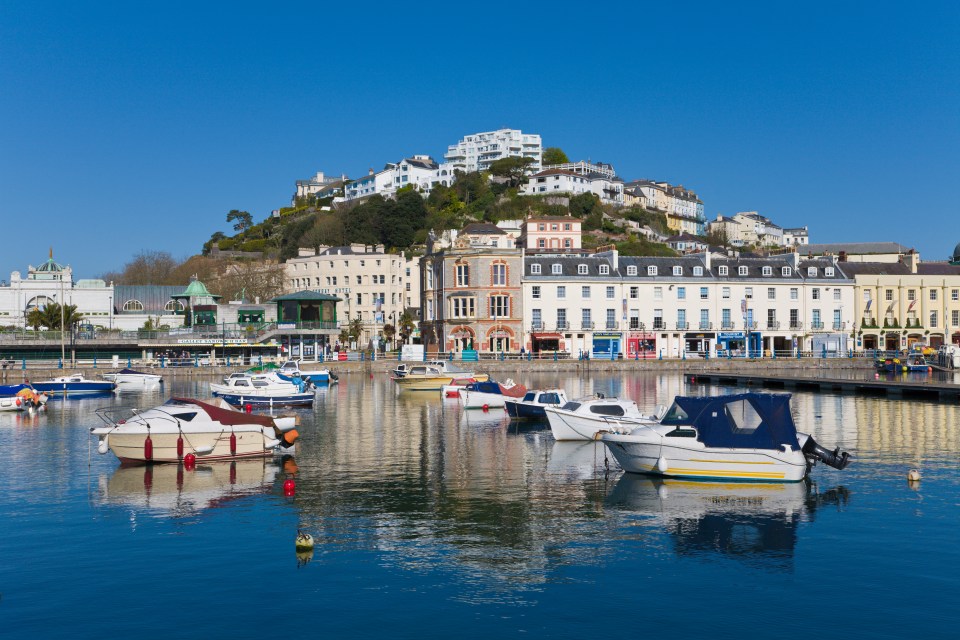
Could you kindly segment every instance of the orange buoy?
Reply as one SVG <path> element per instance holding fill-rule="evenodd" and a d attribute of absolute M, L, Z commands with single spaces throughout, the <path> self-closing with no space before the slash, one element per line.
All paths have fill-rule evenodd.
<path fill-rule="evenodd" d="M 152 461 L 153 457 L 153 445 L 152 440 L 149 434 L 148 434 L 145 440 L 144 445 L 144 457 L 146 461 Z"/>
<path fill-rule="evenodd" d="M 283 439 L 288 445 L 292 445 L 298 439 L 299 435 L 297 430 L 292 429 L 283 433 Z"/>

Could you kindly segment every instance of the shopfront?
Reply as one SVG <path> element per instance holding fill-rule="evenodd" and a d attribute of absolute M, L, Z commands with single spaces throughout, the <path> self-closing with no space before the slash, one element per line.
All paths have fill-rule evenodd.
<path fill-rule="evenodd" d="M 621 354 L 622 334 L 618 332 L 597 332 L 593 334 L 591 353 L 591 359 L 615 359 L 622 356 Z"/>
<path fill-rule="evenodd" d="M 627 337 L 627 356 L 632 359 L 636 359 L 653 358 L 657 357 L 656 338 L 656 334 L 645 332 L 630 332 Z"/>
<path fill-rule="evenodd" d="M 742 331 L 732 331 L 730 332 L 719 332 L 717 335 L 717 356 L 744 356 L 746 351 L 746 333 Z"/>
<path fill-rule="evenodd" d="M 716 339 L 716 334 L 711 332 L 700 332 L 696 333 L 686 333 L 684 339 L 686 354 L 698 354 L 702 356 L 710 353 L 711 346 Z"/>
<path fill-rule="evenodd" d="M 531 333 L 531 351 L 536 354 L 542 352 L 556 352 L 562 350 L 562 337 L 560 333 Z"/>

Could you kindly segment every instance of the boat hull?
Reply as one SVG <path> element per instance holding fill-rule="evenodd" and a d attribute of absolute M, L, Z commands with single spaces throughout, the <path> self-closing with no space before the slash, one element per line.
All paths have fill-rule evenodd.
<path fill-rule="evenodd" d="M 272 456 L 278 453 L 293 453 L 294 447 L 282 447 L 272 435 L 268 436 L 262 429 L 236 429 L 232 432 L 227 429 L 222 431 L 193 433 L 183 433 L 183 455 L 194 454 L 198 462 L 252 458 Z M 152 455 L 148 460 L 145 454 L 146 433 L 124 433 L 112 432 L 106 438 L 109 448 L 123 464 L 137 464 L 150 462 L 163 463 L 176 463 L 181 461 L 177 446 L 179 433 L 151 433 Z M 231 434 L 236 436 L 236 449 L 231 451 Z"/>
<path fill-rule="evenodd" d="M 507 399 L 505 402 L 505 408 L 508 414 L 514 418 L 539 419 L 541 420 L 546 419 L 546 409 L 547 405 L 532 403 L 516 400 Z"/>
<path fill-rule="evenodd" d="M 293 394 L 283 395 L 272 395 L 268 396 L 260 395 L 227 393 L 214 390 L 213 395 L 222 399 L 232 405 L 241 407 L 248 404 L 259 407 L 268 406 L 307 406 L 313 404 L 315 397 L 314 393 Z"/>
<path fill-rule="evenodd" d="M 117 386 L 114 382 L 104 381 L 64 382 L 55 382 L 49 381 L 31 383 L 34 389 L 39 392 L 44 392 L 53 395 L 76 394 L 104 394 L 113 392 Z"/>
<path fill-rule="evenodd" d="M 505 408 L 506 395 L 475 391 L 464 388 L 459 390 L 459 395 L 460 401 L 465 409 L 476 409 Z"/>
<path fill-rule="evenodd" d="M 558 441 L 592 440 L 597 438 L 598 434 L 618 427 L 629 426 L 642 426 L 645 422 L 636 418 L 625 418 L 599 415 L 594 417 L 563 410 L 555 407 L 549 407 L 544 410 L 554 437 Z"/>
<path fill-rule="evenodd" d="M 601 439 L 624 471 L 673 478 L 704 479 L 716 479 L 758 482 L 794 482 L 802 480 L 807 474 L 807 464 L 803 453 L 798 450 L 729 449 L 707 448 L 696 440 L 685 438 L 664 438 L 654 435 L 647 438 L 634 435 L 604 434 Z M 686 440 L 686 444 L 673 444 L 668 441 L 673 440 Z"/>

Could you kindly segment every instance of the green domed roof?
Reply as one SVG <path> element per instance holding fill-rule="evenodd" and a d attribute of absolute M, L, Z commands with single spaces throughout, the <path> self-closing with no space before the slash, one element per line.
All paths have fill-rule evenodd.
<path fill-rule="evenodd" d="M 960 243 L 958 243 L 954 249 L 952 257 L 952 262 L 956 264 L 960 264 Z"/>
<path fill-rule="evenodd" d="M 64 270 L 63 266 L 56 262 L 51 257 L 48 261 L 36 268 L 36 272 L 42 272 L 46 273 L 53 272 L 60 272 Z"/>
<path fill-rule="evenodd" d="M 218 298 L 221 296 L 210 293 L 207 288 L 202 282 L 195 278 L 193 278 L 184 292 L 178 295 L 171 297 L 176 298 L 209 297 Z"/>

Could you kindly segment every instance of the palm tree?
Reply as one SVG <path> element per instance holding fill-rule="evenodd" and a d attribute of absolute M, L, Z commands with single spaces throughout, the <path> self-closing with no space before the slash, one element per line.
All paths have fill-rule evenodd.
<path fill-rule="evenodd" d="M 396 329 L 393 324 L 386 323 L 382 328 L 382 332 L 386 340 L 391 343 L 393 342 L 393 339 L 396 333 Z"/>
<path fill-rule="evenodd" d="M 32 309 L 28 312 L 26 320 L 27 324 L 37 330 L 42 326 L 52 330 L 59 330 L 63 327 L 71 327 L 79 322 L 83 319 L 83 315 L 77 311 L 77 305 L 65 305 L 61 308 L 61 304 L 54 302 L 49 302 L 42 308 L 36 308 Z"/>
<path fill-rule="evenodd" d="M 415 329 L 415 325 L 413 317 L 408 312 L 404 311 L 399 319 L 399 332 L 402 342 L 406 343 L 409 338 L 413 333 Z"/>

